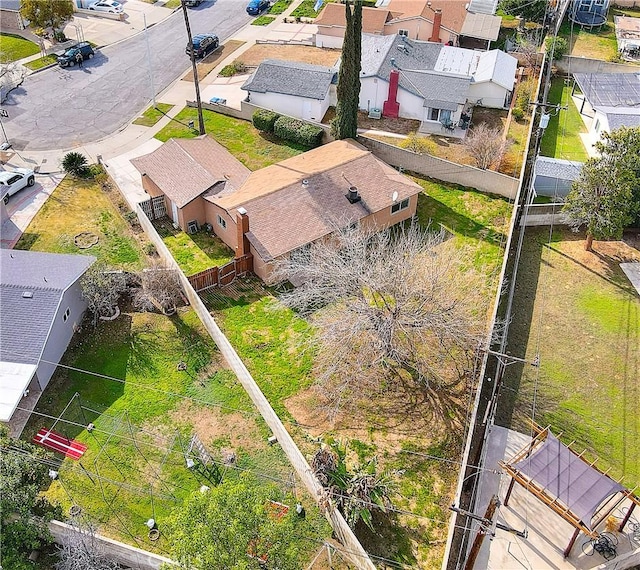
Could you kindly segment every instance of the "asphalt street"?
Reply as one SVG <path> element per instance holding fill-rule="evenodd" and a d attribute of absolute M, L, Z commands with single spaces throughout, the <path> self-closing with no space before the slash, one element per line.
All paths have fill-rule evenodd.
<path fill-rule="evenodd" d="M 11 92 L 3 106 L 10 116 L 3 121 L 9 139 L 16 150 L 44 150 L 69 148 L 99 140 L 121 129 L 151 102 L 150 66 L 156 94 L 160 93 L 187 70 L 191 63 L 185 52 L 187 37 L 182 11 L 178 10 L 166 20 L 149 28 L 147 33 L 151 58 L 151 66 L 147 57 L 146 36 L 142 33 L 99 50 L 93 59 L 85 61 L 82 69 L 77 66 L 66 68 L 56 66 L 26 78 L 21 87 Z M 251 20 L 245 10 L 247 0 L 206 0 L 197 8 L 188 9 L 192 33 L 214 32 L 222 43 Z"/>

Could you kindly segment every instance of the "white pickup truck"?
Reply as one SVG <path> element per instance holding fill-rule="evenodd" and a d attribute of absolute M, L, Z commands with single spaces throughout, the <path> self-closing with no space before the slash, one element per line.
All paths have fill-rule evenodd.
<path fill-rule="evenodd" d="M 0 195 L 4 203 L 7 204 L 10 197 L 25 187 L 29 186 L 30 187 L 35 184 L 35 175 L 33 170 L 24 168 L 18 168 L 12 171 L 0 171 Z"/>

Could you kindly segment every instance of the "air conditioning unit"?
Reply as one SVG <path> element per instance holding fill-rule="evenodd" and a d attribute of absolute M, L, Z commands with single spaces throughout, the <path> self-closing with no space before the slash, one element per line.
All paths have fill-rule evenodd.
<path fill-rule="evenodd" d="M 377 119 L 381 119 L 382 111 L 381 109 L 377 108 L 370 108 L 368 115 L 369 118 Z"/>
<path fill-rule="evenodd" d="M 193 234 L 197 233 L 198 229 L 198 224 L 197 220 L 192 220 L 187 223 L 187 230 L 189 234 Z"/>

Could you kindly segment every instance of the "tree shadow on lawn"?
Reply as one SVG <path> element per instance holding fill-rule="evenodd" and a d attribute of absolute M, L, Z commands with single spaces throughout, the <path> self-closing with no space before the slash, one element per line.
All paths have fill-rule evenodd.
<path fill-rule="evenodd" d="M 50 428 L 55 421 L 55 430 L 72 440 L 84 431 L 86 425 L 100 415 L 101 411 L 107 409 L 124 394 L 124 385 L 130 353 L 132 317 L 126 313 L 122 313 L 116 320 L 107 322 L 99 321 L 97 327 L 92 325 L 90 316 L 85 317 L 82 328 L 73 338 L 72 342 L 60 362 L 63 366 L 59 366 L 40 399 L 23 433 L 22 439 L 31 439 L 42 426 Z M 119 379 L 123 382 L 101 377 L 101 375 Z M 59 421 L 38 414 L 44 414 L 56 418 L 60 417 Z M 63 408 L 72 403 L 62 417 Z M 74 399 L 75 392 L 80 395 Z"/>

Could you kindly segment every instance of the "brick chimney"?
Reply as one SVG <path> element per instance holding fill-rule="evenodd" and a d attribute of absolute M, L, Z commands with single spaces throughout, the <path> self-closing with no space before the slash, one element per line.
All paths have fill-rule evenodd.
<path fill-rule="evenodd" d="M 430 42 L 435 42 L 440 43 L 440 33 L 442 17 L 442 9 L 438 9 L 434 10 L 433 23 L 432 35 L 429 39 Z"/>
<path fill-rule="evenodd" d="M 246 235 L 249 231 L 249 218 L 246 209 L 241 207 L 237 209 L 237 217 L 236 221 L 237 229 L 237 244 L 235 254 L 236 259 L 240 258 L 250 253 L 250 244 Z"/>
<path fill-rule="evenodd" d="M 393 68 L 390 73 L 389 81 L 388 98 L 383 104 L 383 115 L 386 117 L 397 118 L 399 114 L 399 104 L 397 101 L 397 95 L 399 79 L 399 72 Z"/>

